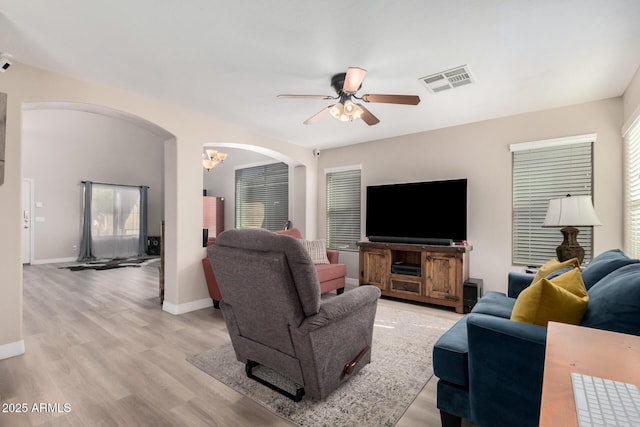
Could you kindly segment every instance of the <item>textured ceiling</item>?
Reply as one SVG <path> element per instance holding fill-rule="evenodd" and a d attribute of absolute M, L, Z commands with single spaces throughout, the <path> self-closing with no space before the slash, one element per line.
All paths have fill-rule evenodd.
<path fill-rule="evenodd" d="M 520 113 L 620 96 L 640 65 L 640 0 L 487 0 L 407 1 L 373 0 L 329 1 L 272 0 L 268 1 L 166 0 L 0 0 L 0 51 L 12 54 L 12 60 L 87 80 L 132 91 L 235 122 L 260 133 L 303 146 L 325 148 L 346 145 Z M 328 116 L 308 126 L 302 122 L 333 102 L 324 100 L 276 99 L 276 95 L 286 93 L 333 95 L 329 79 L 352 65 L 369 70 L 359 93 L 417 94 L 423 99 L 419 106 L 365 104 L 382 122 L 370 128 L 361 121 L 342 123 Z M 418 78 L 466 64 L 475 79 L 474 84 L 432 95 Z"/>

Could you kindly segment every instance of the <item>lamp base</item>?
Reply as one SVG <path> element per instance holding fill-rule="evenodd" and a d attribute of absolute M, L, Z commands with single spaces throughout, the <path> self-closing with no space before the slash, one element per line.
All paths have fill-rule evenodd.
<path fill-rule="evenodd" d="M 579 244 L 577 240 L 577 235 L 579 231 L 576 227 L 565 227 L 560 230 L 562 233 L 564 238 L 562 243 L 556 248 L 556 254 L 559 261 L 562 262 L 574 258 L 578 259 L 579 264 L 582 264 L 584 257 L 585 251 Z"/>

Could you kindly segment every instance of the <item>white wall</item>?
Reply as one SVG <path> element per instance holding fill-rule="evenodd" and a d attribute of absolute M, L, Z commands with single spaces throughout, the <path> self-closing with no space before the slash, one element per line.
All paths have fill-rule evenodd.
<path fill-rule="evenodd" d="M 129 121 L 90 112 L 64 109 L 37 109 L 23 112 L 23 177 L 33 179 L 35 201 L 43 204 L 32 212 L 34 243 L 32 263 L 36 263 L 77 258 L 80 243 L 83 206 L 81 180 L 109 183 L 148 186 L 148 235 L 159 236 L 162 211 L 163 140 L 160 136 Z"/>
<path fill-rule="evenodd" d="M 468 178 L 468 240 L 474 248 L 469 255 L 470 276 L 484 279 L 484 290 L 505 291 L 507 271 L 521 269 L 511 264 L 511 157 L 508 144 L 591 133 L 597 133 L 598 139 L 594 146 L 594 206 L 604 225 L 594 230 L 594 249 L 596 254 L 608 249 L 622 247 L 622 140 L 620 134 L 623 117 L 621 97 L 579 105 L 519 115 L 330 150 L 323 150 L 319 159 L 318 176 L 319 196 L 319 235 L 324 236 L 326 193 L 323 169 L 362 163 L 363 236 L 364 235 L 365 189 L 367 185 L 461 178 Z M 341 252 L 341 261 L 348 263 L 348 278 L 358 279 L 358 258 L 356 253 Z M 453 204 L 438 209 L 457 209 Z M 407 209 L 411 206 L 398 206 L 397 209 Z M 558 231 L 558 244 L 563 239 Z"/>

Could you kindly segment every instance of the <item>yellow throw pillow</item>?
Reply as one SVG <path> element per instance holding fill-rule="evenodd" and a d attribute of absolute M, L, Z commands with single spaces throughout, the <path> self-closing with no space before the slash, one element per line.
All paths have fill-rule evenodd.
<path fill-rule="evenodd" d="M 577 268 L 580 266 L 577 258 L 574 258 L 561 262 L 556 259 L 552 259 L 539 268 L 531 283 L 532 284 L 543 278 L 547 278 L 551 274 L 563 268 L 568 267 L 572 267 Z"/>
<path fill-rule="evenodd" d="M 581 273 L 580 269 L 576 267 L 550 280 L 551 283 L 564 289 L 581 298 L 586 297 L 588 302 L 588 293 L 584 284 Z"/>
<path fill-rule="evenodd" d="M 579 268 L 575 268 L 551 280 L 544 278 L 531 285 L 520 293 L 514 306 L 511 316 L 511 320 L 526 323 L 547 326 L 548 321 L 555 321 L 563 323 L 580 324 L 588 305 L 589 297 L 583 282 Z"/>

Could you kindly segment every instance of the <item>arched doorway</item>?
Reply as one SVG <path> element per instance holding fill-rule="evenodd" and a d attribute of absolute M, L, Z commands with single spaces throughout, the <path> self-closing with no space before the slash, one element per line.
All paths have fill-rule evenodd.
<path fill-rule="evenodd" d="M 82 211 L 82 181 L 87 180 L 107 183 L 144 185 L 148 187 L 148 236 L 160 236 L 166 201 L 164 187 L 164 155 L 167 142 L 175 139 L 169 132 L 137 116 L 98 105 L 64 102 L 24 103 L 22 114 L 23 179 L 30 187 L 28 193 L 32 198 L 25 205 L 23 217 L 30 217 L 31 223 L 30 234 L 23 232 L 23 248 L 31 253 L 29 263 L 38 264 L 72 261 L 77 259 L 81 235 Z"/>
<path fill-rule="evenodd" d="M 225 197 L 224 209 L 225 213 L 225 229 L 234 227 L 234 186 L 235 182 L 234 175 L 237 168 L 275 162 L 282 162 L 289 166 L 289 219 L 293 222 L 293 226 L 300 229 L 304 236 L 307 227 L 306 212 L 306 192 L 307 170 L 306 166 L 287 155 L 266 148 L 248 144 L 225 142 L 211 142 L 203 144 L 203 151 L 212 148 L 229 155 L 223 163 L 210 170 L 203 169 L 203 188 L 207 190 L 209 195 Z"/>

